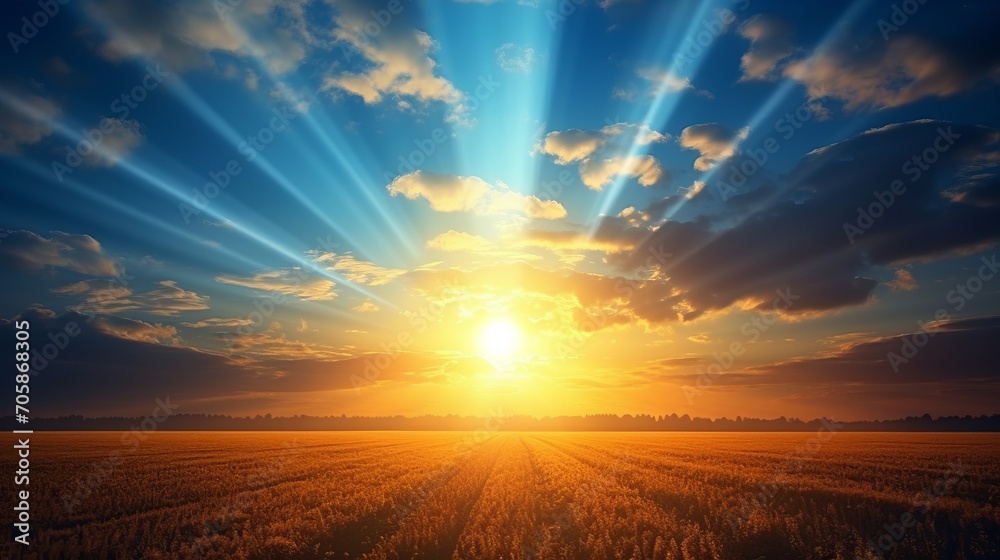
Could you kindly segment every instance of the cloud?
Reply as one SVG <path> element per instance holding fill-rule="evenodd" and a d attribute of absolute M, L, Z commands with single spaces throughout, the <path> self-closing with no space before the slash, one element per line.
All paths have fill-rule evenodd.
<path fill-rule="evenodd" d="M 242 318 L 209 318 L 194 322 L 182 322 L 181 326 L 192 328 L 202 328 L 233 327 L 244 326 L 253 324 L 252 319 Z"/>
<path fill-rule="evenodd" d="M 282 330 L 282 325 L 277 322 L 271 322 L 266 329 L 245 334 L 217 333 L 218 338 L 225 340 L 227 351 L 238 355 L 241 360 L 250 365 L 260 361 L 274 360 L 291 364 L 305 360 L 334 361 L 351 357 L 351 354 L 340 348 L 322 344 L 309 343 L 289 338 Z M 283 367 L 279 374 L 292 374 L 291 370 L 285 371 Z"/>
<path fill-rule="evenodd" d="M 53 131 L 52 123 L 61 113 L 61 108 L 52 100 L 12 84 L 4 84 L 0 89 L 0 153 L 18 155 L 23 146 L 36 144 L 49 135 Z"/>
<path fill-rule="evenodd" d="M 175 281 L 166 280 L 158 282 L 160 288 L 137 295 L 135 299 L 140 307 L 146 309 L 152 314 L 168 316 L 176 316 L 183 312 L 207 309 L 208 305 L 204 298 L 196 293 L 178 287 Z"/>
<path fill-rule="evenodd" d="M 547 332 L 576 336 L 626 325 L 659 323 L 669 319 L 661 314 L 656 306 L 646 304 L 670 297 L 673 289 L 665 282 L 633 279 L 565 270 L 550 271 L 524 263 L 490 264 L 470 270 L 417 270 L 407 273 L 407 281 L 425 297 L 442 306 L 442 317 L 457 320 L 471 313 L 490 313 L 490 307 L 501 303 L 507 312 L 515 315 L 535 317 L 534 327 Z M 513 284 L 519 288 L 513 292 L 509 289 Z"/>
<path fill-rule="evenodd" d="M 119 273 L 119 268 L 115 262 L 105 254 L 100 243 L 89 235 L 79 235 L 53 231 L 50 238 L 45 238 L 27 230 L 13 231 L 0 229 L 0 264 L 31 270 L 41 270 L 53 268 L 60 268 L 94 276 L 112 276 Z"/>
<path fill-rule="evenodd" d="M 665 175 L 658 161 L 650 155 L 628 155 L 635 146 L 646 146 L 667 141 L 670 137 L 651 129 L 645 125 L 626 123 L 616 123 L 595 131 L 575 129 L 549 132 L 536 147 L 539 152 L 553 156 L 557 164 L 562 165 L 578 162 L 582 182 L 591 190 L 600 190 L 616 176 L 637 177 L 641 185 L 650 186 L 660 181 Z"/>
<path fill-rule="evenodd" d="M 629 3 L 636 3 L 641 0 L 599 0 L 598 5 L 602 8 L 606 10 L 614 6 Z"/>
<path fill-rule="evenodd" d="M 512 43 L 505 43 L 496 50 L 497 59 L 497 63 L 504 71 L 514 73 L 528 73 L 535 59 L 535 54 L 533 48 L 519 46 Z"/>
<path fill-rule="evenodd" d="M 545 247 L 554 250 L 591 250 L 609 253 L 624 253 L 633 250 L 644 242 L 652 232 L 649 222 L 654 218 L 646 211 L 639 211 L 632 207 L 628 207 L 620 212 L 618 216 L 601 216 L 596 229 L 592 232 L 577 229 L 559 230 L 525 229 L 521 235 L 521 244 L 529 246 Z"/>
<path fill-rule="evenodd" d="M 606 144 L 606 138 L 604 132 L 575 129 L 565 131 L 548 133 L 538 148 L 541 153 L 555 156 L 557 164 L 564 165 L 577 161 L 583 160 L 589 157 Z"/>
<path fill-rule="evenodd" d="M 899 292 L 914 291 L 920 287 L 912 275 L 907 269 L 896 269 L 894 280 L 886 284 L 893 292 Z"/>
<path fill-rule="evenodd" d="M 520 243 L 527 246 L 545 247 L 554 250 L 591 250 L 611 253 L 631 249 L 634 245 L 613 241 L 606 241 L 591 237 L 586 231 L 566 230 L 554 230 L 526 229 L 523 234 Z"/>
<path fill-rule="evenodd" d="M 401 195 L 411 200 L 420 197 L 427 199 L 432 209 L 439 212 L 471 211 L 479 215 L 490 215 L 508 212 L 517 212 L 532 218 L 543 219 L 559 219 L 566 215 L 566 209 L 556 201 L 544 201 L 533 195 L 525 195 L 511 190 L 501 182 L 495 187 L 475 176 L 466 177 L 418 171 L 395 178 L 386 188 L 394 196 Z"/>
<path fill-rule="evenodd" d="M 245 74 L 244 80 L 244 84 L 247 89 L 255 92 L 258 88 L 259 82 L 259 78 L 257 74 L 253 71 L 248 69 Z"/>
<path fill-rule="evenodd" d="M 613 99 L 625 101 L 633 101 L 635 98 L 635 91 L 631 89 L 627 89 L 622 87 L 615 87 L 612 91 L 611 98 Z"/>
<path fill-rule="evenodd" d="M 736 131 L 732 131 L 716 123 L 706 123 L 687 127 L 682 132 L 680 139 L 681 146 L 685 148 L 699 151 L 700 155 L 694 163 L 694 168 L 699 171 L 706 171 L 714 167 L 720 162 L 729 158 L 736 154 L 739 144 L 749 136 L 749 128 L 744 127 Z"/>
<path fill-rule="evenodd" d="M 763 14 L 759 14 L 750 18 L 741 24 L 738 31 L 740 35 L 751 42 L 750 49 L 741 57 L 742 81 L 755 80 L 768 80 L 776 77 L 776 70 L 779 64 L 794 54 L 798 50 L 790 44 L 793 31 L 792 25 L 780 17 Z"/>
<path fill-rule="evenodd" d="M 704 182 L 695 180 L 690 187 L 684 188 L 685 192 L 684 197 L 685 199 L 689 200 L 693 199 L 703 192 L 706 186 Z"/>
<path fill-rule="evenodd" d="M 100 294 L 110 297 L 119 297 L 123 295 L 130 295 L 131 291 L 114 279 L 93 279 L 78 282 L 52 289 L 52 292 L 63 295 Z"/>
<path fill-rule="evenodd" d="M 426 242 L 426 248 L 444 251 L 468 251 L 477 249 L 487 245 L 488 241 L 482 237 L 464 232 L 459 232 L 454 230 L 450 230 L 434 237 Z"/>
<path fill-rule="evenodd" d="M 353 283 L 374 286 L 379 286 L 387 284 L 405 273 L 405 270 L 385 268 L 368 261 L 359 260 L 349 253 L 343 254 L 313 251 L 308 254 L 314 262 L 325 265 L 328 270 L 338 273 L 347 280 Z"/>
<path fill-rule="evenodd" d="M 53 289 L 54 293 L 67 296 L 86 296 L 83 303 L 70 307 L 76 311 L 91 314 L 115 314 L 135 310 L 157 315 L 175 317 L 184 312 L 208 309 L 208 305 L 204 297 L 196 293 L 178 287 L 175 281 L 165 280 L 156 283 L 161 287 L 135 295 L 132 290 L 124 286 L 116 279 L 101 280 L 91 279 Z"/>
<path fill-rule="evenodd" d="M 243 277 L 231 275 L 220 275 L 215 278 L 216 282 L 259 290 L 265 292 L 274 292 L 292 296 L 307 301 L 324 301 L 334 299 L 337 295 L 334 289 L 336 285 L 333 281 L 313 274 L 299 267 L 291 267 L 259 271 L 248 277 Z"/>
<path fill-rule="evenodd" d="M 379 306 L 377 305 L 369 299 L 366 299 L 364 302 L 352 308 L 352 310 L 361 313 L 369 313 L 376 312 L 380 310 Z"/>
<path fill-rule="evenodd" d="M 1000 51 L 990 46 L 953 44 L 946 47 L 916 36 L 895 36 L 884 46 L 858 52 L 852 44 L 840 44 L 818 51 L 808 58 L 788 64 L 784 69 L 784 75 L 805 84 L 810 99 L 834 98 L 843 101 L 847 109 L 854 110 L 869 108 L 877 110 L 905 105 L 927 97 L 948 97 L 969 89 L 984 80 L 1000 81 Z"/>
<path fill-rule="evenodd" d="M 830 341 L 834 346 L 814 354 L 740 369 L 712 377 L 712 393 L 721 399 L 728 395 L 763 399 L 772 406 L 776 404 L 808 411 L 819 407 L 853 414 L 860 418 L 871 418 L 875 409 L 883 419 L 928 412 L 933 415 L 963 415 L 980 410 L 988 413 L 1000 406 L 1000 383 L 992 349 L 980 341 L 996 339 L 1000 332 L 1000 318 L 993 316 L 944 321 L 930 325 L 926 332 L 910 332 L 892 336 L 877 337 L 869 333 L 849 333 Z M 704 383 L 702 371 L 717 360 L 707 355 L 690 362 L 668 363 L 638 376 L 649 383 L 668 382 L 694 387 Z M 900 350 L 908 344 L 917 352 L 904 359 Z M 922 347 L 911 346 L 915 339 Z M 898 371 L 893 371 L 893 363 L 897 363 Z"/>
<path fill-rule="evenodd" d="M 96 144 L 95 149 L 82 159 L 83 164 L 90 167 L 112 167 L 123 157 L 133 149 L 142 144 L 145 139 L 138 121 L 113 118 L 106 118 L 107 126 L 102 123 L 101 128 L 103 136 L 100 142 Z"/>
<path fill-rule="evenodd" d="M 652 87 L 650 95 L 658 96 L 676 93 L 693 88 L 690 79 L 675 74 L 667 69 L 655 67 L 643 67 L 636 72 L 640 77 L 649 82 Z"/>
<path fill-rule="evenodd" d="M 189 1 L 165 4 L 151 0 L 103 0 L 86 3 L 84 10 L 105 33 L 98 52 L 106 59 L 115 62 L 136 58 L 150 58 L 161 62 L 174 71 L 181 71 L 213 65 L 212 53 L 222 53 L 256 59 L 274 73 L 281 74 L 294 70 L 305 57 L 309 36 L 302 13 L 303 1 L 256 0 L 242 3 L 225 12 L 218 11 L 216 7 L 226 4 Z"/>
<path fill-rule="evenodd" d="M 728 199 L 726 206 L 736 221 L 715 221 L 706 217 L 688 222 L 668 221 L 656 227 L 632 252 L 613 256 L 609 260 L 629 271 L 644 265 L 652 251 L 674 255 L 656 266 L 657 277 L 667 278 L 676 291 L 672 297 L 653 305 L 665 307 L 687 321 L 732 306 L 769 310 L 776 290 L 790 289 L 797 297 L 789 314 L 814 314 L 867 303 L 880 282 L 865 275 L 874 267 L 892 267 L 985 249 L 1000 239 L 1000 208 L 951 200 L 944 194 L 963 176 L 962 167 L 969 162 L 982 160 L 984 153 L 995 153 L 1000 132 L 983 127 L 922 120 L 875 129 L 808 154 L 776 184 L 761 178 Z M 891 208 L 859 235 L 848 236 L 844 225 L 857 225 L 859 207 L 866 208 L 876 201 L 874 193 L 886 193 L 897 180 L 906 190 L 894 198 Z M 949 149 L 938 154 L 936 163 L 920 174 L 904 173 L 904 164 L 936 143 Z M 910 285 L 902 275 L 889 287 Z M 1000 176 L 994 174 L 989 184 L 1000 189 Z M 737 169 L 742 161 L 728 163 Z"/>
<path fill-rule="evenodd" d="M 746 369 L 731 377 L 727 375 L 724 383 L 745 385 L 786 383 L 865 384 L 897 384 L 904 380 L 906 384 L 948 383 L 949 381 L 998 383 L 1000 372 L 995 366 L 994 349 L 982 344 L 982 340 L 995 340 L 1000 333 L 1000 317 L 989 316 L 961 319 L 952 319 L 930 323 L 928 330 L 878 338 L 849 341 L 831 351 L 814 356 L 793 359 Z M 914 339 L 924 343 L 909 357 L 904 356 L 902 348 L 909 342 L 912 346 Z"/>
<path fill-rule="evenodd" d="M 337 27 L 333 32 L 334 37 L 366 60 L 366 68 L 355 71 L 336 71 L 324 79 L 322 89 L 327 90 L 339 90 L 361 97 L 366 104 L 380 103 L 384 96 L 409 97 L 423 103 L 434 101 L 447 104 L 450 108 L 449 121 L 466 122 L 468 109 L 464 104 L 466 96 L 449 81 L 437 74 L 437 63 L 429 56 L 437 46 L 427 33 L 413 28 L 398 20 L 403 15 L 397 15 L 390 25 L 380 26 L 377 34 L 367 33 L 365 25 L 372 25 L 369 4 L 358 0 L 330 0 L 339 13 L 335 18 Z"/>
<path fill-rule="evenodd" d="M 154 344 L 166 344 L 175 345 L 181 343 L 175 328 L 169 325 L 155 324 L 134 320 L 116 317 L 97 317 L 92 322 L 93 327 L 102 332 L 117 338 Z"/>
<path fill-rule="evenodd" d="M 45 373 L 32 379 L 32 395 L 37 397 L 37 407 L 31 411 L 42 417 L 76 414 L 92 416 L 137 415 L 148 414 L 155 397 L 183 404 L 183 412 L 227 413 L 228 401 L 235 399 L 260 400 L 262 394 L 278 394 L 291 397 L 294 393 L 330 392 L 323 396 L 326 407 L 333 398 L 357 399 L 353 389 L 371 363 L 385 363 L 372 390 L 385 383 L 447 380 L 446 369 L 455 357 L 447 354 L 404 352 L 392 355 L 346 353 L 337 348 L 291 340 L 276 330 L 231 337 L 227 353 L 193 348 L 172 337 L 171 327 L 121 319 L 94 319 L 72 312 L 59 316 L 44 308 L 30 308 L 19 315 L 30 320 L 33 331 L 54 333 L 65 332 L 68 325 L 74 334 L 56 357 L 45 358 Z M 14 322 L 0 319 L 0 337 L 14 340 Z M 303 413 L 322 414 L 322 408 Z"/>
<path fill-rule="evenodd" d="M 590 189 L 600 191 L 617 176 L 624 176 L 632 178 L 637 178 L 640 185 L 648 187 L 657 183 L 663 175 L 663 171 L 659 163 L 653 156 L 647 155 L 640 156 L 616 157 L 605 159 L 588 158 L 580 164 L 580 173 L 582 182 Z"/>
<path fill-rule="evenodd" d="M 644 66 L 636 69 L 636 75 L 644 82 L 644 87 L 615 87 L 612 92 L 612 98 L 629 101 L 634 99 L 638 89 L 644 90 L 647 96 L 653 98 L 676 94 L 689 90 L 699 95 L 710 98 L 714 97 L 711 92 L 704 90 L 697 90 L 691 82 L 690 78 L 679 75 L 671 69 L 654 66 Z"/>

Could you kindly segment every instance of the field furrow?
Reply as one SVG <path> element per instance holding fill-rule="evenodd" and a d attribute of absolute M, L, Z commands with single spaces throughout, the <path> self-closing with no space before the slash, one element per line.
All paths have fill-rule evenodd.
<path fill-rule="evenodd" d="M 941 559 L 990 560 L 1000 557 L 1000 436 L 989 434 L 841 434 L 817 440 L 817 434 L 525 433 L 383 432 L 217 433 L 156 433 L 136 447 L 123 447 L 120 433 L 35 434 L 32 449 L 32 547 L 5 549 L 2 558 L 56 560 L 82 558 L 175 559 L 448 559 L 799 560 Z"/>

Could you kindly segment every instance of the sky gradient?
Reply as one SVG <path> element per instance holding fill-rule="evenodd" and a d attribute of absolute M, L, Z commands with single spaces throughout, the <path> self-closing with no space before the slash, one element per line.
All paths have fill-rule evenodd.
<path fill-rule="evenodd" d="M 431 2 L 334 0 L 180 2 L 79 0 L 50 13 L 28 1 L 9 6 L 0 88 L 0 335 L 12 341 L 15 318 L 29 319 L 37 351 L 31 396 L 39 416 L 144 414 L 167 395 L 187 413 L 359 415 L 628 413 L 859 419 L 1000 412 L 995 343 L 1000 340 L 1000 111 L 1000 6 L 992 2 L 857 2 L 477 0 Z"/>

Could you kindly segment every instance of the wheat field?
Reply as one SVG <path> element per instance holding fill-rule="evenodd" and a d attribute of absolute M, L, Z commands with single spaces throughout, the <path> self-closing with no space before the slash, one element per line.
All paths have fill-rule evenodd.
<path fill-rule="evenodd" d="M 206 559 L 350 558 L 557 559 L 756 560 L 763 559 L 1000 559 L 1000 514 L 995 503 L 1000 485 L 1000 437 L 991 434 L 721 433 L 480 433 L 435 432 L 154 432 L 144 441 L 123 445 L 122 434 L 108 432 L 35 434 L 32 443 L 32 547 L 7 547 L 4 558 Z"/>

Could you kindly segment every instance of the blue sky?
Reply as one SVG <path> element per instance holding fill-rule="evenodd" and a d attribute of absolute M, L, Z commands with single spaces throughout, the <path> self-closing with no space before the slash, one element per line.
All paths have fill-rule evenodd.
<path fill-rule="evenodd" d="M 997 332 L 998 288 L 982 275 L 1000 236 L 997 191 L 1000 53 L 994 31 L 1000 12 L 992 3 L 878 2 L 803 4 L 746 0 L 705 2 L 593 1 L 250 1 L 225 3 L 90 1 L 68 3 L 49 17 L 31 2 L 10 6 L 0 102 L 1 227 L 1 317 L 31 316 L 46 330 L 85 320 L 90 344 L 123 356 L 111 365 L 73 346 L 38 374 L 53 413 L 107 414 L 145 408 L 149 388 L 177 395 L 194 411 L 375 414 L 479 411 L 497 404 L 531 414 L 618 412 L 871 417 L 996 412 L 989 357 L 973 352 L 944 367 L 939 359 Z M 942 307 L 933 344 L 902 366 L 889 356 Z M 121 387 L 109 395 L 73 400 L 58 381 L 72 374 Z M 765 331 L 746 327 L 783 288 L 801 295 Z M 518 350 L 493 356 L 483 340 L 498 322 L 513 325 Z M 870 208 L 898 179 L 905 190 L 859 233 L 856 208 Z M 735 342 L 752 348 L 713 375 L 708 370 Z M 171 371 L 129 372 L 143 356 L 161 356 Z M 955 303 L 952 291 L 978 274 L 983 288 Z M 192 371 L 213 382 L 198 388 L 175 368 Z M 926 156 L 935 160 L 915 175 L 907 160 Z M 367 376 L 368 363 L 387 354 L 391 364 Z M 267 318 L 253 313 L 276 302 Z"/>

